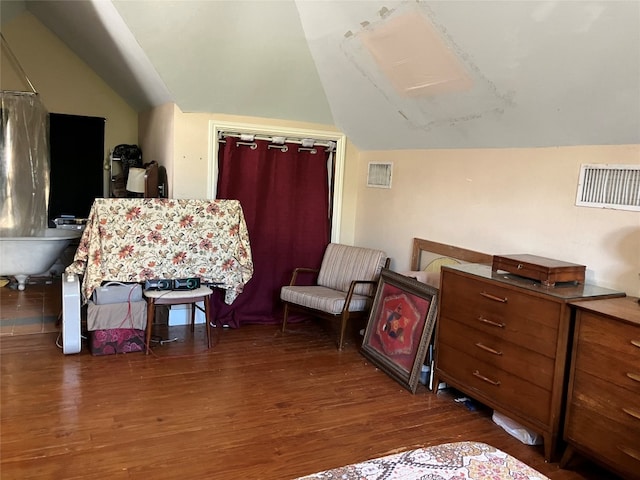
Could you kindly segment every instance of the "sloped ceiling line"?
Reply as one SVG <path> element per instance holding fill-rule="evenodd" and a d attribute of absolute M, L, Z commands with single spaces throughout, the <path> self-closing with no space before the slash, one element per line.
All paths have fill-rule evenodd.
<path fill-rule="evenodd" d="M 572 145 L 640 144 L 640 0 L 573 2 L 561 0 L 536 1 L 340 0 L 321 2 L 302 0 L 215 0 L 169 1 L 147 0 L 32 0 L 0 2 L 3 15 L 19 3 L 51 30 L 138 112 L 173 100 L 184 112 L 212 112 L 337 126 L 359 150 L 458 148 L 521 148 Z M 464 64 L 476 85 L 469 91 L 424 98 L 405 98 L 396 92 L 359 42 L 356 34 L 411 9 L 426 17 Z M 144 74 L 135 70 L 144 63 L 149 70 Z M 116 42 L 127 36 L 129 44 L 123 47 Z"/>

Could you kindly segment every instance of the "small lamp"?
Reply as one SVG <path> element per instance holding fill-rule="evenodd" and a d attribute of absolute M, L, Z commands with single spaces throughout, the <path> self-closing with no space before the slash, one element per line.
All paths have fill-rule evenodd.
<path fill-rule="evenodd" d="M 143 168 L 135 168 L 133 167 L 129 169 L 126 187 L 127 191 L 135 193 L 144 195 L 145 191 L 145 184 L 146 170 Z"/>

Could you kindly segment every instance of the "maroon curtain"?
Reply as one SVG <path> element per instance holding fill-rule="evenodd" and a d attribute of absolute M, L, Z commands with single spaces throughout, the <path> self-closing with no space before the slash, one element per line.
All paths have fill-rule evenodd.
<path fill-rule="evenodd" d="M 218 324 L 227 324 L 233 327 L 251 323 L 268 324 L 280 323 L 282 319 L 282 307 L 279 298 L 280 287 L 289 283 L 292 271 L 296 266 L 319 267 L 325 249 L 330 239 L 328 156 L 324 147 L 318 147 L 315 154 L 305 150 L 300 151 L 297 144 L 288 144 L 286 153 L 277 148 L 268 148 L 269 142 L 256 140 L 257 149 L 237 144 L 239 139 L 228 137 L 225 144 L 219 144 L 217 199 L 236 199 L 241 202 L 248 229 L 254 266 L 254 275 L 245 287 L 243 292 L 230 306 L 223 303 L 223 293 L 219 290 L 213 297 L 212 311 Z"/>

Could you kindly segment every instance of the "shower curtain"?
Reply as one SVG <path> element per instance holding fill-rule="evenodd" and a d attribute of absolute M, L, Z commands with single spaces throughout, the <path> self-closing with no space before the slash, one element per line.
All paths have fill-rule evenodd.
<path fill-rule="evenodd" d="M 36 93 L 1 91 L 0 111 L 2 120 L 0 127 L 0 237 L 33 236 L 37 230 L 47 228 L 47 205 L 49 194 L 48 114 Z"/>

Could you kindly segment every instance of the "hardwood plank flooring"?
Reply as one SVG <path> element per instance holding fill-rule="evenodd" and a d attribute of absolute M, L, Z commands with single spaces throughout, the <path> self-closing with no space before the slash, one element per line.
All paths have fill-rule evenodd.
<path fill-rule="evenodd" d="M 322 323 L 295 324 L 283 335 L 276 326 L 245 326 L 237 330 L 217 329 L 214 348 L 207 350 L 204 326 L 197 326 L 193 335 L 187 327 L 160 327 L 159 334 L 178 338 L 177 342 L 153 346 L 153 355 L 135 353 L 93 357 L 84 345 L 81 354 L 65 356 L 56 345 L 57 333 L 0 336 L 0 478 L 4 480 L 23 479 L 287 479 L 412 448 L 465 440 L 485 442 L 513 455 L 554 480 L 591 480 L 616 478 L 578 456 L 567 471 L 559 468 L 557 463 L 544 463 L 542 448 L 524 445 L 491 422 L 490 412 L 479 404 L 474 411 L 453 400 L 459 393 L 445 390 L 434 395 L 421 385 L 414 396 L 365 359 L 359 352 L 354 332 L 342 353 L 335 349 L 336 333 Z"/>
<path fill-rule="evenodd" d="M 23 335 L 56 332 L 57 328 L 56 324 L 61 307 L 60 277 L 31 277 L 24 291 L 17 290 L 17 283 L 14 282 L 0 289 L 0 336 L 11 335 Z"/>

